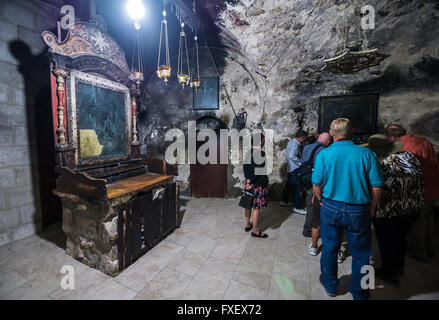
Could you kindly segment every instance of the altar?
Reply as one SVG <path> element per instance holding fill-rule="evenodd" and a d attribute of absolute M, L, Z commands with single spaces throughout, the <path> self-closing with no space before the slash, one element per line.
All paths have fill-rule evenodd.
<path fill-rule="evenodd" d="M 51 32 L 44 32 L 41 37 L 48 47 L 51 64 L 51 76 L 53 127 L 56 147 L 56 167 L 57 181 L 54 193 L 61 198 L 63 206 L 62 227 L 66 235 L 66 253 L 78 260 L 111 276 L 115 276 L 177 228 L 179 221 L 179 191 L 172 176 L 151 173 L 142 159 L 136 126 L 138 87 L 125 59 L 125 53 L 117 43 L 96 24 L 76 23 L 62 42 Z"/>

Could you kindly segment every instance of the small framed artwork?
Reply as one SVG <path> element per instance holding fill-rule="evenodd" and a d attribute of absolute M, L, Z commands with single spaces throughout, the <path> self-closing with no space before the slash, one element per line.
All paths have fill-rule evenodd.
<path fill-rule="evenodd" d="M 200 87 L 197 92 L 193 91 L 193 106 L 194 110 L 219 110 L 219 77 L 205 77 L 200 79 L 201 83 Z"/>

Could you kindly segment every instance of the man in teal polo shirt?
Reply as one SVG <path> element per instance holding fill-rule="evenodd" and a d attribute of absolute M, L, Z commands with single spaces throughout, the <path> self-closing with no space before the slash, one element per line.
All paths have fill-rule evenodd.
<path fill-rule="evenodd" d="M 352 257 L 352 282 L 350 290 L 355 300 L 369 298 L 369 289 L 361 287 L 361 278 L 365 275 L 360 272 L 362 267 L 369 264 L 371 248 L 371 238 L 370 223 L 383 189 L 384 181 L 380 166 L 376 156 L 371 150 L 355 145 L 350 139 L 352 132 L 351 124 L 348 118 L 340 118 L 332 121 L 330 133 L 334 139 L 334 143 L 329 147 L 321 151 L 317 156 L 312 177 L 313 189 L 315 200 L 321 202 L 321 235 L 323 246 L 321 258 L 321 282 L 329 296 L 335 296 L 339 282 L 337 275 L 337 255 L 343 232 L 345 233 Z"/>

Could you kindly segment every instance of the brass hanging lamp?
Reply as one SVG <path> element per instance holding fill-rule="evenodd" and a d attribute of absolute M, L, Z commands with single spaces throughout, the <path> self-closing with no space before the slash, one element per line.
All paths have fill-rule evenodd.
<path fill-rule="evenodd" d="M 195 60 L 196 58 L 194 74 L 193 72 L 190 83 L 191 88 L 193 88 L 196 94 L 201 84 L 199 66 L 199 56 L 198 39 L 197 35 L 195 35 L 194 40 L 194 52 L 193 57 Z M 196 5 L 195 0 L 193 2 L 193 12 L 195 16 L 196 6 Z"/>
<path fill-rule="evenodd" d="M 136 83 L 136 87 L 139 92 L 141 82 L 144 80 L 144 76 L 143 47 L 142 39 L 140 33 L 141 25 L 139 21 L 134 21 L 134 25 L 136 32 L 135 39 L 133 47 L 133 54 L 131 68 L 131 72 L 130 79 Z M 136 61 L 136 67 L 134 65 Z"/>
<path fill-rule="evenodd" d="M 169 79 L 171 75 L 171 71 L 169 50 L 168 31 L 167 26 L 166 9 L 164 4 L 164 9 L 162 13 L 163 15 L 163 19 L 161 23 L 160 39 L 159 46 L 158 59 L 157 70 L 157 74 L 159 78 L 164 79 L 165 84 L 167 84 Z M 161 64 L 161 51 L 163 39 L 163 29 L 164 31 L 165 53 L 164 63 Z"/>
<path fill-rule="evenodd" d="M 194 38 L 195 43 L 194 48 L 194 57 L 196 60 L 196 65 L 195 63 L 196 68 L 194 73 L 192 76 L 190 84 L 191 88 L 192 88 L 197 92 L 201 84 L 199 66 L 199 56 L 198 43 L 197 41 L 198 39 L 196 35 Z"/>
<path fill-rule="evenodd" d="M 181 27 L 182 29 L 180 33 L 179 44 L 178 61 L 177 76 L 178 82 L 180 85 L 181 83 L 183 90 L 185 85 L 189 85 L 190 80 L 190 78 L 191 80 L 188 54 L 187 45 L 186 35 L 184 31 L 184 23 L 181 23 Z M 185 50 L 186 56 L 187 71 L 186 74 L 183 70 L 184 58 L 183 59 L 184 53 Z"/>

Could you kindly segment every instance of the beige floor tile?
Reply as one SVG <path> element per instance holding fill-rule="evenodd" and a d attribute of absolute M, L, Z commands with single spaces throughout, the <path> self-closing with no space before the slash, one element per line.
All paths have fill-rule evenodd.
<path fill-rule="evenodd" d="M 273 267 L 274 261 L 274 256 L 270 257 L 256 256 L 249 254 L 247 254 L 242 257 L 243 258 L 239 261 L 238 270 L 247 269 L 257 272 L 262 273 L 267 275 L 271 275 Z"/>
<path fill-rule="evenodd" d="M 1 272 L 0 275 L 0 296 L 5 294 L 19 287 L 28 281 L 27 280 L 27 279 L 15 271 L 10 271 L 12 272 Z"/>
<path fill-rule="evenodd" d="M 198 273 L 192 280 L 180 296 L 179 299 L 190 300 L 222 300 L 227 289 L 230 282 L 223 278 L 215 277 L 204 274 Z"/>
<path fill-rule="evenodd" d="M 240 260 L 243 254 L 247 244 L 250 238 L 248 234 L 237 234 L 231 233 L 225 235 L 223 239 L 219 242 L 218 246 L 215 248 L 211 255 L 218 258 L 226 260 L 232 262 L 236 262 Z"/>
<path fill-rule="evenodd" d="M 5 260 L 9 259 L 14 253 L 14 252 L 5 246 L 1 246 L 0 249 L 0 265 L 2 261 Z"/>
<path fill-rule="evenodd" d="M 137 294 L 137 292 L 128 288 L 124 286 L 112 279 L 107 279 L 99 286 L 94 290 L 88 293 L 84 298 L 88 300 L 132 300 Z"/>
<path fill-rule="evenodd" d="M 87 299 L 97 290 L 101 289 L 107 279 L 108 280 L 112 278 L 95 269 L 90 268 L 75 279 L 75 289 L 64 289 L 60 288 L 55 291 L 48 296 L 55 300 L 80 300 Z"/>
<path fill-rule="evenodd" d="M 196 236 L 180 253 L 178 253 L 175 257 L 168 265 L 171 269 L 177 270 L 192 276 L 197 272 L 200 267 L 206 260 L 212 251 L 218 244 L 218 240 L 215 239 L 208 233 Z"/>
<path fill-rule="evenodd" d="M 276 248 L 276 259 L 279 260 L 290 260 L 300 258 L 309 258 L 311 257 L 304 246 L 296 243 L 278 243 L 277 247 Z M 318 261 L 318 257 L 313 257 L 317 259 Z"/>
<path fill-rule="evenodd" d="M 309 278 L 308 263 L 307 259 L 303 258 L 298 258 L 285 260 L 276 258 L 274 263 L 273 270 L 273 275 L 276 275 L 292 279 L 304 281 L 308 281 Z"/>
<path fill-rule="evenodd" d="M 224 296 L 224 300 L 265 300 L 267 297 L 267 290 L 256 289 L 255 287 L 245 284 L 232 280 Z"/>
<path fill-rule="evenodd" d="M 39 300 L 43 299 L 45 300 L 50 299 L 48 295 L 60 288 L 62 275 L 60 274 L 59 276 L 51 277 L 38 277 L 34 280 L 25 282 L 24 284 L 18 287 L 13 290 L 7 292 L 3 295 L 0 296 L 0 300 Z"/>
<path fill-rule="evenodd" d="M 227 282 L 231 280 L 238 266 L 238 265 L 225 260 L 210 256 L 204 263 L 200 268 L 197 274 L 202 275 L 206 277 L 212 277 L 222 279 Z"/>
<path fill-rule="evenodd" d="M 65 254 L 63 250 L 49 253 L 44 253 L 44 254 L 23 259 L 15 265 L 15 270 L 28 280 L 45 280 L 51 278 L 55 278 L 60 275 L 61 269 L 65 264 L 74 267 L 75 275 L 77 276 L 86 271 L 89 267 L 82 263 Z"/>
<path fill-rule="evenodd" d="M 119 274 L 115 279 L 119 283 L 137 292 L 144 288 L 148 282 L 154 278 L 178 253 L 182 251 L 184 247 L 167 241 L 163 241 L 140 258 L 133 264 Z"/>
<path fill-rule="evenodd" d="M 270 284 L 271 276 L 260 272 L 255 271 L 245 266 L 240 266 L 242 267 L 238 267 L 232 279 L 244 284 L 245 284 L 257 289 L 267 292 Z"/>
<path fill-rule="evenodd" d="M 139 299 L 154 300 L 177 299 L 182 293 L 184 289 L 188 286 L 192 279 L 192 277 L 178 271 L 168 268 L 164 268 L 159 274 L 142 289 L 139 293 Z"/>
<path fill-rule="evenodd" d="M 270 287 L 268 293 L 268 298 L 278 300 L 307 300 L 311 298 L 311 285 L 307 282 L 289 278 L 286 276 L 273 274 L 271 280 Z"/>
<path fill-rule="evenodd" d="M 172 269 L 186 274 L 192 276 L 194 276 L 201 266 L 207 259 L 210 253 L 211 252 L 191 252 L 185 249 L 183 251 L 177 254 L 174 258 L 167 266 Z"/>

